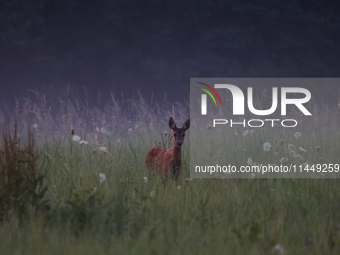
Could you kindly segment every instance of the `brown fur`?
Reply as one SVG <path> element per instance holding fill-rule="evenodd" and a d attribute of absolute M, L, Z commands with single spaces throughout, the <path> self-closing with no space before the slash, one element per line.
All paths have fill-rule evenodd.
<path fill-rule="evenodd" d="M 146 165 L 150 172 L 154 172 L 162 175 L 166 180 L 170 174 L 176 179 L 177 179 L 180 174 L 183 164 L 181 157 L 181 146 L 184 140 L 185 131 L 190 128 L 190 122 L 189 118 L 179 130 L 171 116 L 169 120 L 169 125 L 172 130 L 174 135 L 173 140 L 173 148 L 172 150 L 162 147 L 156 147 L 150 150 L 146 157 Z"/>

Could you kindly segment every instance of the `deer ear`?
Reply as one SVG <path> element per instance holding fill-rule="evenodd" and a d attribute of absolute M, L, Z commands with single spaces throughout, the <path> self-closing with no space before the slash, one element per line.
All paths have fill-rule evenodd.
<path fill-rule="evenodd" d="M 190 119 L 189 119 L 183 124 L 182 128 L 184 131 L 188 130 L 190 126 Z"/>
<path fill-rule="evenodd" d="M 170 117 L 169 120 L 169 126 L 172 130 L 176 130 L 177 129 L 176 124 L 172 117 Z"/>

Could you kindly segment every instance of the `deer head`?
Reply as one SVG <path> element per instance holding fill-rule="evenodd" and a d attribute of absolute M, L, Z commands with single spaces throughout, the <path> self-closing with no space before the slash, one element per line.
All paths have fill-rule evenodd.
<path fill-rule="evenodd" d="M 185 135 L 185 131 L 189 129 L 190 125 L 190 119 L 189 119 L 183 124 L 182 128 L 177 128 L 176 124 L 173 118 L 171 116 L 169 119 L 169 126 L 172 130 L 173 132 L 173 136 L 174 144 L 176 144 L 179 148 L 183 143 Z"/>

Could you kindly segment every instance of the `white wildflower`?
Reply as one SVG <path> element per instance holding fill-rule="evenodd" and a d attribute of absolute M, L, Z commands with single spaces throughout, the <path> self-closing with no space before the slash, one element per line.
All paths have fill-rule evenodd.
<path fill-rule="evenodd" d="M 247 159 L 247 164 L 250 165 L 254 164 L 253 163 L 253 160 L 250 158 Z"/>
<path fill-rule="evenodd" d="M 98 127 L 96 127 L 96 131 L 99 132 L 100 131 Z"/>
<path fill-rule="evenodd" d="M 39 126 L 35 123 L 31 126 L 35 129 L 39 128 L 37 127 Z"/>
<path fill-rule="evenodd" d="M 155 197 L 156 195 L 156 191 L 154 189 L 153 191 L 151 191 L 150 195 L 152 196 L 150 197 Z"/>
<path fill-rule="evenodd" d="M 276 244 L 274 247 L 274 249 L 278 254 L 283 255 L 285 252 L 284 248 L 279 244 Z"/>
<path fill-rule="evenodd" d="M 148 181 L 148 178 L 147 177 L 143 177 L 145 183 L 149 182 Z"/>
<path fill-rule="evenodd" d="M 249 132 L 251 136 L 254 134 L 254 130 L 250 130 Z"/>
<path fill-rule="evenodd" d="M 305 152 L 307 151 L 302 147 L 299 147 L 300 151 Z"/>
<path fill-rule="evenodd" d="M 296 153 L 294 150 L 290 150 L 290 155 L 294 157 L 295 157 Z"/>
<path fill-rule="evenodd" d="M 288 158 L 282 157 L 280 161 L 281 164 L 288 162 Z"/>
<path fill-rule="evenodd" d="M 243 132 L 243 136 L 244 136 L 248 135 L 249 131 L 250 130 L 246 130 Z"/>
<path fill-rule="evenodd" d="M 235 132 L 235 135 L 238 136 L 238 134 L 239 133 Z"/>
<path fill-rule="evenodd" d="M 264 143 L 263 148 L 264 151 L 270 151 L 271 145 L 269 142 L 265 142 L 267 143 Z"/>
<path fill-rule="evenodd" d="M 292 150 L 294 146 L 292 145 L 294 144 L 289 144 L 288 147 L 289 150 Z"/>
<path fill-rule="evenodd" d="M 106 175 L 102 173 L 99 174 L 100 179 L 100 183 L 104 182 L 106 179 Z"/>
<path fill-rule="evenodd" d="M 121 141 L 121 138 L 119 138 L 115 141 L 118 143 L 122 142 Z"/>
<path fill-rule="evenodd" d="M 107 128 L 103 127 L 100 129 L 101 133 L 106 134 L 107 134 L 106 129 Z"/>
<path fill-rule="evenodd" d="M 81 139 L 81 137 L 77 135 L 73 135 L 72 140 L 76 142 L 79 142 Z"/>
<path fill-rule="evenodd" d="M 82 140 L 78 142 L 80 143 L 78 144 L 88 144 L 88 142 L 84 140 Z"/>
<path fill-rule="evenodd" d="M 107 148 L 104 146 L 100 146 L 99 149 L 100 150 L 104 152 L 107 152 Z"/>
<path fill-rule="evenodd" d="M 297 139 L 301 137 L 301 133 L 299 132 L 297 132 L 296 131 L 295 136 Z"/>
<path fill-rule="evenodd" d="M 132 130 L 132 128 L 130 128 L 129 127 L 128 132 L 131 132 Z"/>
<path fill-rule="evenodd" d="M 177 186 L 178 191 L 180 188 L 181 190 L 181 185 Z"/>
<path fill-rule="evenodd" d="M 300 155 L 294 155 L 294 157 L 299 159 L 302 160 L 304 158 Z"/>

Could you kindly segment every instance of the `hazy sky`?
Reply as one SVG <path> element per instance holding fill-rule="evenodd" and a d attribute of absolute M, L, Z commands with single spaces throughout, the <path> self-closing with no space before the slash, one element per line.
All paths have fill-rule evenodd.
<path fill-rule="evenodd" d="M 107 0 L 91 1 L 69 0 L 32 0 L 18 1 L 0 0 L 0 81 L 2 102 L 13 106 L 15 95 L 19 98 L 26 97 L 35 89 L 52 101 L 61 96 L 71 96 L 77 94 L 82 98 L 87 93 L 91 103 L 104 102 L 109 99 L 110 92 L 118 99 L 123 91 L 127 99 L 139 89 L 146 100 L 150 100 L 153 92 L 155 100 L 164 100 L 165 93 L 169 101 L 189 99 L 189 77 L 339 77 L 339 40 L 340 28 L 339 3 L 335 1 L 299 1 L 295 0 L 277 1 L 261 0 L 227 1 L 223 0 L 209 1 L 201 0 L 189 1 L 125 0 L 111 1 Z"/>

